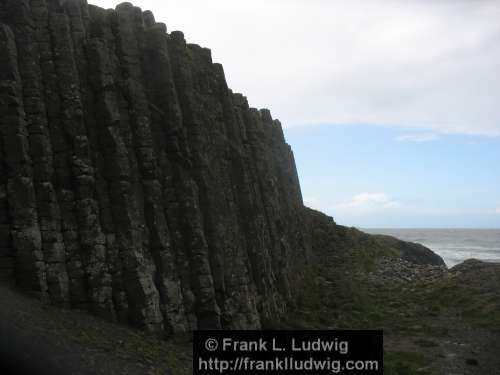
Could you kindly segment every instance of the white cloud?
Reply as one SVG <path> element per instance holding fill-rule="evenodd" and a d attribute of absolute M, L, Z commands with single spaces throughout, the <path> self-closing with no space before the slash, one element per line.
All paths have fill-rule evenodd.
<path fill-rule="evenodd" d="M 184 31 L 188 40 L 212 48 L 214 59 L 224 65 L 229 84 L 235 91 L 244 92 L 253 106 L 268 107 L 287 126 L 304 126 L 321 123 L 338 124 L 375 124 L 409 128 L 426 128 L 437 132 L 500 135 L 500 107 L 497 102 L 500 95 L 500 22 L 500 2 L 487 0 L 469 1 L 372 0 L 255 0 L 251 2 L 240 0 L 207 1 L 203 0 L 135 0 L 136 5 L 153 10 L 158 21 L 165 22 L 170 30 L 179 29 Z M 99 5 L 114 6 L 122 0 L 89 0 Z"/>
<path fill-rule="evenodd" d="M 392 199 L 384 193 L 370 193 L 366 192 L 364 193 L 358 194 L 352 197 L 351 201 L 337 205 L 337 209 L 371 209 L 369 210 L 377 209 L 381 209 L 394 208 L 399 206 L 398 202 Z"/>
<path fill-rule="evenodd" d="M 409 142 L 422 143 L 435 141 L 439 139 L 439 136 L 436 134 L 428 133 L 426 134 L 405 134 L 397 137 L 396 140 L 402 142 Z"/>
<path fill-rule="evenodd" d="M 500 207 L 498 208 L 496 208 L 495 212 L 496 214 L 500 214 Z"/>
<path fill-rule="evenodd" d="M 303 199 L 304 201 L 304 205 L 311 208 L 322 211 L 325 207 L 323 206 L 318 198 L 309 196 L 305 196 Z"/>

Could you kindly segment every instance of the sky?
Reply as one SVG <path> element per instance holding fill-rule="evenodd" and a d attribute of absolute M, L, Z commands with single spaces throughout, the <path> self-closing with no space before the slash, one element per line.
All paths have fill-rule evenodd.
<path fill-rule="evenodd" d="M 133 4 L 153 11 L 158 22 L 165 22 L 169 31 L 182 30 L 187 40 L 212 49 L 213 61 L 223 63 L 229 86 L 235 91 L 244 93 L 252 106 L 271 109 L 274 117 L 282 121 L 287 139 L 294 150 L 305 203 L 330 215 L 340 224 L 367 228 L 382 227 L 500 227 L 500 2 L 495 0 L 370 0 L 181 0 L 136 0 Z M 120 2 L 112 0 L 89 0 L 91 4 L 114 8 Z"/>

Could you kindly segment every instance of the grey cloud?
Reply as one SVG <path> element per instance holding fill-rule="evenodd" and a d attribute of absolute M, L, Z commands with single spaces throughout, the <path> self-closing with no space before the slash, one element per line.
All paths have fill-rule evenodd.
<path fill-rule="evenodd" d="M 189 40 L 212 48 L 214 59 L 224 64 L 230 86 L 246 94 L 254 106 L 271 108 L 275 116 L 281 118 L 285 126 L 306 126 L 320 123 L 343 124 L 360 123 L 431 129 L 437 132 L 500 135 L 500 31 L 500 1 L 406 1 L 374 0 L 369 2 L 358 0 L 253 0 L 218 0 L 209 2 L 202 0 L 141 0 L 135 0 L 136 5 L 153 10 L 158 20 L 164 21 L 170 29 L 182 29 Z M 105 0 L 90 0 L 98 5 L 113 7 L 119 1 Z"/>

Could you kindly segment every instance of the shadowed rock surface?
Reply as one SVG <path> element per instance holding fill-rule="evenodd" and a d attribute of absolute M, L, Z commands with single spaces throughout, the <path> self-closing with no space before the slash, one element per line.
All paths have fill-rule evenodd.
<path fill-rule="evenodd" d="M 197 328 L 256 328 L 283 313 L 298 272 L 295 267 L 307 261 L 307 243 L 302 232 L 302 200 L 292 152 L 284 139 L 280 123 L 266 110 L 250 108 L 245 98 L 228 90 L 222 67 L 212 62 L 209 50 L 186 42 L 181 31 L 167 34 L 165 25 L 155 22 L 152 14 L 126 3 L 107 11 L 78 0 L 5 0 L 0 3 L 0 113 L 2 117 L 1 135 L 0 226 L 0 265 L 4 275 L 11 273 L 18 284 L 57 305 L 79 307 L 108 317 L 129 321 L 153 331 L 179 332 Z"/>
<path fill-rule="evenodd" d="M 317 259 L 312 249 L 347 246 L 358 231 L 337 226 L 332 219 L 304 207 L 292 151 L 284 138 L 280 122 L 272 118 L 269 111 L 250 108 L 245 97 L 228 89 L 221 64 L 213 64 L 209 50 L 186 42 L 181 31 L 168 33 L 164 24 L 155 22 L 153 15 L 125 2 L 112 11 L 88 5 L 85 0 L 1 0 L 0 13 L 0 275 L 51 304 L 82 309 L 112 320 L 130 323 L 149 331 L 173 334 L 197 328 L 249 329 L 270 326 L 284 315 L 303 282 L 305 268 Z M 371 246 L 390 247 L 399 256 L 416 263 L 442 264 L 442 260 L 427 249 L 392 239 L 359 234 Z"/>
<path fill-rule="evenodd" d="M 0 0 L 0 280 L 15 287 L 0 286 L 0 371 L 87 374 L 191 374 L 190 331 L 195 328 L 313 328 L 385 328 L 385 369 L 387 374 L 498 374 L 500 266 L 471 260 L 448 270 L 439 256 L 422 246 L 337 225 L 332 218 L 303 206 L 293 153 L 285 141 L 280 123 L 268 111 L 250 108 L 245 97 L 228 89 L 221 65 L 212 62 L 209 50 L 186 42 L 181 32 L 168 33 L 164 24 L 155 22 L 153 15 L 125 2 L 112 11 L 90 5 L 84 0 Z M 18 293 L 18 289 L 35 295 L 37 299 Z M 142 331 L 160 333 L 160 338 Z"/>

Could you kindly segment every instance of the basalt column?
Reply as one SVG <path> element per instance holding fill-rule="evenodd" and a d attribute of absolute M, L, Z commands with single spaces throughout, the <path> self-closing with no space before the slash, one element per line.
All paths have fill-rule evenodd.
<path fill-rule="evenodd" d="M 153 15 L 125 2 L 112 11 L 89 5 L 85 0 L 3 0 L 0 5 L 0 276 L 55 304 L 79 308 L 154 331 L 172 333 L 198 328 L 259 328 L 280 318 L 290 305 L 308 259 L 310 242 L 304 232 L 303 204 L 293 155 L 283 136 L 281 125 L 268 111 L 251 108 L 243 95 L 233 93 L 227 86 L 222 65 L 213 63 L 210 50 L 186 42 L 182 32 L 167 32 L 167 26 L 156 22 Z"/>

